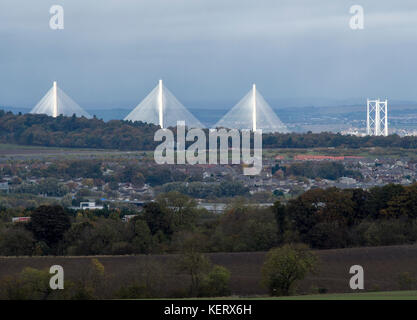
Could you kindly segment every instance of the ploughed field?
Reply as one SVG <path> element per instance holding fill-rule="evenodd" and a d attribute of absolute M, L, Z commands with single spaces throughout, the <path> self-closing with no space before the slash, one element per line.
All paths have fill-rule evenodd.
<path fill-rule="evenodd" d="M 317 274 L 311 275 L 300 283 L 298 294 L 312 294 L 317 293 L 319 289 L 328 293 L 345 293 L 352 292 L 349 287 L 349 270 L 352 265 L 360 265 L 364 268 L 365 278 L 365 290 L 370 291 L 388 291 L 399 290 L 398 276 L 407 271 L 412 277 L 417 278 L 417 245 L 409 245 L 405 246 L 373 247 L 326 250 L 316 251 L 321 261 Z M 138 255 L 136 256 L 95 256 L 104 266 L 106 272 L 109 276 L 109 286 L 116 288 L 121 285 L 131 282 L 134 274 L 143 268 L 156 270 L 159 289 L 167 296 L 174 296 L 187 288 L 189 280 L 186 275 L 176 274 L 176 263 L 177 255 Z M 208 255 L 213 263 L 221 265 L 229 269 L 231 273 L 231 286 L 232 294 L 238 296 L 248 296 L 267 295 L 267 290 L 260 285 L 262 266 L 266 252 L 248 252 L 246 253 L 212 253 Z M 0 257 L 0 278 L 18 273 L 25 267 L 31 267 L 41 269 L 46 269 L 55 264 L 63 265 L 66 280 L 75 279 L 85 272 L 91 262 L 92 256 L 84 256 L 82 257 Z"/>

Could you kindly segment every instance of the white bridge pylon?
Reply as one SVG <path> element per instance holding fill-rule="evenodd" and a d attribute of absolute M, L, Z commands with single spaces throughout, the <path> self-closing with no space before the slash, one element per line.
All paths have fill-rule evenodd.
<path fill-rule="evenodd" d="M 262 132 L 272 132 L 285 133 L 289 132 L 285 124 L 282 122 L 257 89 L 255 84 L 253 84 L 252 89 L 228 112 L 215 124 L 214 128 L 218 128 L 222 127 L 230 129 L 248 129 L 253 131 L 262 130 Z"/>
<path fill-rule="evenodd" d="M 55 80 L 52 87 L 44 96 L 38 103 L 29 113 L 36 114 L 45 114 L 54 117 L 61 115 L 66 116 L 71 116 L 74 114 L 79 117 L 83 116 L 87 118 L 91 118 L 92 117 L 75 102 L 62 90 L 58 86 Z"/>
<path fill-rule="evenodd" d="M 158 85 L 141 101 L 139 105 L 132 110 L 123 120 L 140 121 L 153 124 L 158 125 L 162 128 L 173 127 L 177 126 L 177 121 L 184 121 L 186 126 L 190 128 L 205 128 L 177 99 L 163 84 L 162 80 L 159 80 Z"/>
<path fill-rule="evenodd" d="M 366 131 L 367 135 L 379 136 L 381 135 L 388 136 L 388 116 L 387 99 L 383 101 L 378 99 L 374 100 L 367 99 L 367 117 L 366 121 L 367 125 L 367 129 Z"/>

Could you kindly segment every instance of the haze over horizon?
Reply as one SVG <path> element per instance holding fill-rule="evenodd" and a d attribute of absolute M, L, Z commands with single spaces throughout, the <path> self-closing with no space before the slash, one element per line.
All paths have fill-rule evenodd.
<path fill-rule="evenodd" d="M 417 68 L 414 60 L 417 55 L 417 4 L 410 0 L 398 4 L 391 1 L 337 1 L 325 0 L 318 3 L 307 1 L 242 0 L 238 4 L 215 0 L 127 1 L 117 2 L 106 0 L 93 4 L 75 0 L 68 2 L 60 0 L 53 1 L 3 0 L 0 4 L 0 105 L 16 108 L 32 108 L 48 90 L 54 79 L 81 106 L 87 110 L 113 108 L 130 109 L 136 106 L 162 78 L 167 86 L 185 106 L 192 108 L 231 108 L 250 88 L 254 81 L 267 101 L 274 107 L 311 105 L 354 104 L 368 97 L 381 97 L 399 101 L 417 101 L 417 94 L 414 81 Z M 63 5 L 65 12 L 65 30 L 51 30 L 49 26 L 49 8 L 54 4 Z M 365 29 L 351 31 L 349 7 L 354 4 L 362 5 L 365 12 Z"/>

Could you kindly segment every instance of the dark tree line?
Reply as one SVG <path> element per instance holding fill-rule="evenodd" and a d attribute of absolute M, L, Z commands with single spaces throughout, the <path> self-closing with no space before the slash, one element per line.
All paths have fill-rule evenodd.
<path fill-rule="evenodd" d="M 11 143 L 29 145 L 56 147 L 99 148 L 111 149 L 150 150 L 155 148 L 156 144 L 153 140 L 154 133 L 157 129 L 157 126 L 140 122 L 131 122 L 115 120 L 105 122 L 96 118 L 90 119 L 75 117 L 75 115 L 71 117 L 59 116 L 55 118 L 45 115 L 30 114 L 18 115 L 0 110 L 0 141 L 4 143 Z"/>
<path fill-rule="evenodd" d="M 395 134 L 387 137 L 379 136 L 366 136 L 362 137 L 351 135 L 343 135 L 339 133 L 335 134 L 330 132 L 314 133 L 309 132 L 305 133 L 296 133 L 280 134 L 276 133 L 270 134 L 265 134 L 263 138 L 263 146 L 267 148 L 308 148 L 321 147 L 325 148 L 330 147 L 360 148 L 375 147 L 395 147 L 409 149 L 417 148 L 417 137 L 411 136 L 401 137 Z"/>
<path fill-rule="evenodd" d="M 58 254 L 71 255 L 126 254 L 181 252 L 191 247 L 200 252 L 230 252 L 263 251 L 288 243 L 304 243 L 313 248 L 322 249 L 362 246 L 372 246 L 410 244 L 417 242 L 417 184 L 409 186 L 389 185 L 368 190 L 356 189 L 312 189 L 284 204 L 277 202 L 272 207 L 262 208 L 246 204 L 244 197 L 229 205 L 224 214 L 211 214 L 203 209 L 198 209 L 194 200 L 177 192 L 172 192 L 159 195 L 156 202 L 149 202 L 139 214 L 128 222 L 123 222 L 122 217 L 133 212 L 107 209 L 90 212 L 77 213 L 65 211 L 60 207 L 41 206 L 34 210 L 27 210 L 20 215 L 30 215 L 32 219 L 29 224 L 10 223 L 10 213 L 6 209 L 0 210 L 0 255 L 29 255 Z"/>
<path fill-rule="evenodd" d="M 313 189 L 306 192 L 295 199 L 290 200 L 286 205 L 276 203 L 273 208 L 277 223 L 278 237 L 280 242 L 297 240 L 308 244 L 314 248 L 338 248 L 358 246 L 371 246 L 413 243 L 417 240 L 417 184 L 406 186 L 390 184 L 382 187 L 376 187 L 369 190 L 357 189 L 346 189 L 330 188 L 325 190 L 319 189 Z"/>
<path fill-rule="evenodd" d="M 0 110 L 0 142 L 28 145 L 59 147 L 96 148 L 128 150 L 154 150 L 158 143 L 153 141 L 154 133 L 159 127 L 155 125 L 146 123 L 117 120 L 113 120 L 106 122 L 97 118 L 89 119 L 84 118 L 59 116 L 55 118 L 44 115 L 28 114 L 18 115 Z M 410 136 L 402 137 L 395 135 L 375 137 L 371 136 L 361 137 L 337 134 L 328 132 L 318 133 L 309 133 L 264 134 L 263 141 L 263 148 L 303 148 L 326 147 L 346 147 L 350 148 L 373 147 L 397 147 L 409 149 L 417 148 L 417 137 Z"/>

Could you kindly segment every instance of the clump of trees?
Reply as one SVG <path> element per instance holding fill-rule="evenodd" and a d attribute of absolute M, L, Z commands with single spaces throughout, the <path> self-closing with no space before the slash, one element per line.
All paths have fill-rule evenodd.
<path fill-rule="evenodd" d="M 295 199 L 290 200 L 286 205 L 275 204 L 274 209 L 281 237 L 284 235 L 284 242 L 291 238 L 319 249 L 338 248 L 369 245 L 373 246 L 412 243 L 416 242 L 416 216 L 417 202 L 416 198 L 417 190 L 417 184 L 411 186 L 391 185 L 373 188 L 369 190 L 355 189 L 347 189 L 343 190 L 335 188 L 310 190 Z"/>
<path fill-rule="evenodd" d="M 190 279 L 190 284 L 188 294 L 188 296 L 193 297 L 197 296 L 204 297 L 229 296 L 231 291 L 229 287 L 230 273 L 225 267 L 218 265 L 213 265 L 205 255 L 192 249 L 183 253 L 179 258 L 177 267 L 180 274 L 187 274 Z"/>

